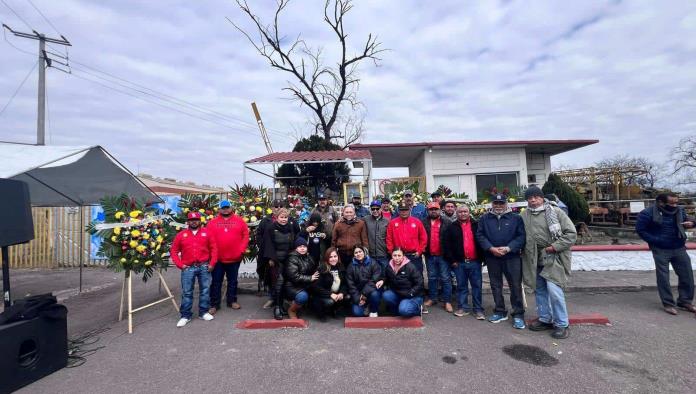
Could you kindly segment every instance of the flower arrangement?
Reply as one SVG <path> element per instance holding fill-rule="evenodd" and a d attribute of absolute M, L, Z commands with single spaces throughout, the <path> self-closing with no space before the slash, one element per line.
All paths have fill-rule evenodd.
<path fill-rule="evenodd" d="M 208 221 L 214 218 L 218 210 L 218 205 L 220 201 L 220 197 L 216 194 L 183 194 L 177 205 L 181 210 L 180 216 L 176 218 L 178 223 L 186 223 L 188 212 L 197 211 L 201 214 L 201 222 L 204 227 Z M 177 230 L 181 230 L 180 226 Z"/>
<path fill-rule="evenodd" d="M 270 206 L 270 196 L 267 189 L 262 186 L 255 187 L 249 184 L 244 184 L 240 186 L 236 184 L 231 188 L 230 195 L 230 201 L 236 214 L 239 215 L 250 228 L 250 240 L 247 248 L 244 254 L 244 262 L 251 262 L 258 256 L 258 248 L 255 228 L 265 216 L 272 213 Z"/>
<path fill-rule="evenodd" d="M 173 219 L 168 215 L 157 215 L 155 209 L 122 193 L 122 195 L 115 197 L 105 197 L 100 201 L 104 210 L 105 218 L 105 223 L 92 222 L 87 226 L 86 231 L 100 236 L 103 240 L 96 255 L 107 258 L 109 267 L 118 272 L 123 270 L 143 275 L 143 281 L 147 281 L 153 274 L 155 268 L 166 269 L 169 261 L 169 248 L 175 232 L 167 224 Z"/>

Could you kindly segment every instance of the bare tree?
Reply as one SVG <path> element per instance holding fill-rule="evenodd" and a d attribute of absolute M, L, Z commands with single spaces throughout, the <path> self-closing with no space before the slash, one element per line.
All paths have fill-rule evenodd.
<path fill-rule="evenodd" d="M 340 45 L 340 58 L 335 66 L 327 66 L 324 60 L 324 53 L 322 47 L 312 48 L 299 36 L 291 42 L 286 41 L 280 30 L 279 17 L 291 0 L 276 0 L 277 5 L 272 25 L 265 25 L 259 16 L 252 11 L 246 0 L 236 0 L 240 8 L 251 20 L 256 30 L 253 34 L 229 20 L 249 41 L 261 56 L 267 59 L 271 67 L 291 74 L 293 79 L 284 90 L 290 92 L 291 96 L 312 111 L 312 119 L 315 134 L 321 135 L 329 142 L 335 142 L 344 147 L 359 140 L 362 134 L 364 114 L 362 103 L 357 98 L 359 84 L 358 65 L 364 61 L 372 61 L 376 66 L 382 58 L 378 57 L 384 50 L 374 34 L 369 34 L 360 52 L 354 55 L 348 55 L 347 40 L 348 35 L 344 29 L 344 19 L 353 7 L 352 0 L 326 0 L 324 6 L 324 22 L 330 26 Z"/>
<path fill-rule="evenodd" d="M 663 182 L 666 176 L 664 165 L 659 164 L 644 157 L 631 157 L 624 155 L 621 155 L 601 160 L 595 163 L 595 168 L 612 169 L 621 173 L 626 184 L 634 184 L 644 188 L 653 188 L 659 183 Z M 612 173 L 607 173 L 607 178 L 603 180 L 607 182 L 612 182 Z"/>
<path fill-rule="evenodd" d="M 673 148 L 671 153 L 672 157 L 673 171 L 673 175 L 678 176 L 677 183 L 683 185 L 696 184 L 696 136 L 684 137 L 679 141 L 678 145 Z"/>

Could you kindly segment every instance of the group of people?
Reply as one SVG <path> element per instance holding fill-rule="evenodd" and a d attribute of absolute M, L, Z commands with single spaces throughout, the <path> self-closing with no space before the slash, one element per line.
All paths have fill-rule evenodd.
<path fill-rule="evenodd" d="M 319 195 L 317 205 L 303 226 L 298 225 L 280 200 L 273 201 L 272 213 L 263 219 L 256 229 L 258 246 L 257 271 L 269 289 L 269 299 L 263 307 L 273 310 L 274 319 L 295 318 L 305 309 L 312 309 L 322 322 L 329 316 L 377 316 L 383 312 L 406 317 L 428 313 L 431 307 L 441 302 L 445 311 L 459 317 L 473 315 L 476 319 L 499 323 L 512 318 L 512 328 L 526 329 L 524 285 L 534 290 L 538 319 L 528 326 L 533 331 L 551 330 L 554 338 L 561 339 L 569 337 L 569 320 L 564 290 L 571 273 L 571 247 L 576 241 L 576 229 L 564 210 L 537 187 L 530 187 L 524 192 L 528 207 L 519 213 L 511 211 L 506 195 L 494 195 L 491 209 L 477 221 L 473 220 L 468 206 L 444 199 L 436 191 L 427 205 L 414 203 L 413 192 L 407 190 L 395 212 L 387 199 L 373 201 L 366 208 L 358 195 L 340 212 L 330 205 L 326 195 Z M 236 296 L 237 274 L 241 258 L 249 239 L 247 225 L 233 213 L 228 200 L 220 203 L 219 216 L 200 229 L 200 215 L 194 211 L 188 215 L 188 228 L 177 235 L 171 248 L 172 260 L 182 271 L 182 298 L 180 328 L 190 321 L 194 280 L 198 278 L 200 290 L 199 318 L 211 321 L 220 307 L 222 279 L 227 275 L 227 306 L 240 309 Z M 694 226 L 674 204 L 672 197 L 658 197 L 658 204 L 642 213 L 637 227 L 639 234 L 649 242 L 655 256 L 660 294 L 666 311 L 672 313 L 675 306 L 693 311 L 693 277 L 689 260 L 684 249 L 684 229 Z M 482 297 L 482 265 L 487 266 L 495 308 L 492 314 L 486 317 Z M 674 303 L 669 289 L 668 266 L 670 260 L 680 277 L 678 301 Z M 503 279 L 508 283 L 511 310 L 509 315 L 503 294 Z M 456 278 L 455 307 L 452 302 L 452 275 Z M 424 283 L 424 267 L 427 271 L 427 292 Z M 670 244 L 665 238 L 677 238 Z"/>

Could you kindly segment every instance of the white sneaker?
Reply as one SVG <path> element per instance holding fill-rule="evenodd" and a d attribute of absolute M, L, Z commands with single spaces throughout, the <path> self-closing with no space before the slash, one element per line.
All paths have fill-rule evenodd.
<path fill-rule="evenodd" d="M 205 313 L 204 315 L 199 318 L 206 321 L 210 321 L 214 319 L 214 316 L 209 313 Z"/>
<path fill-rule="evenodd" d="M 374 317 L 378 317 L 378 313 L 376 312 L 371 312 L 370 314 L 369 312 L 369 317 L 373 318 Z"/>
<path fill-rule="evenodd" d="M 177 323 L 177 325 L 176 326 L 180 328 L 180 327 L 184 327 L 189 321 L 190 323 L 190 319 L 186 318 L 181 318 Z"/>

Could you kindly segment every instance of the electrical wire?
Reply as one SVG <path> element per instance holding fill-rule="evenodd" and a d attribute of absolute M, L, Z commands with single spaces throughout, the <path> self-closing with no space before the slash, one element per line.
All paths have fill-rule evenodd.
<path fill-rule="evenodd" d="M 58 35 L 63 36 L 62 34 L 55 26 L 43 13 L 31 0 L 27 0 L 27 1 L 42 17 L 54 30 Z"/>
<path fill-rule="evenodd" d="M 81 366 L 86 362 L 86 358 L 95 353 L 99 350 L 104 348 L 105 346 L 101 346 L 91 347 L 102 339 L 99 335 L 111 329 L 108 327 L 102 327 L 104 328 L 95 329 L 87 332 L 79 336 L 68 341 L 68 364 L 65 368 L 72 368 Z"/>
<path fill-rule="evenodd" d="M 3 108 L 0 111 L 0 116 L 3 116 L 2 115 L 12 102 L 25 83 L 36 67 L 38 63 L 38 60 L 37 60 L 22 81 Z"/>
<path fill-rule="evenodd" d="M 29 25 L 27 21 L 23 18 L 11 7 L 4 1 L 6 0 L 0 0 L 13 14 L 25 24 L 27 28 L 33 31 L 35 30 Z"/>

